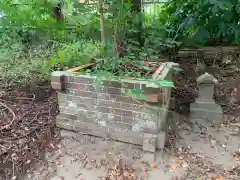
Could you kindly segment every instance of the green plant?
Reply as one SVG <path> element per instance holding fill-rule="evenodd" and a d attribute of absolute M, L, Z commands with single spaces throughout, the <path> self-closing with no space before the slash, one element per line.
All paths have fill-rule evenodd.
<path fill-rule="evenodd" d="M 159 47 L 165 46 L 170 43 L 165 37 L 166 31 L 165 27 L 159 30 L 159 26 L 154 27 L 149 25 L 143 30 L 140 25 L 143 23 L 143 17 L 141 13 L 133 11 L 131 2 L 109 1 L 105 3 L 102 14 L 95 10 L 92 10 L 84 4 L 80 4 L 72 1 L 66 1 L 62 9 L 65 19 L 61 22 L 55 20 L 52 16 L 52 8 L 56 5 L 56 1 L 49 0 L 46 4 L 39 0 L 26 2 L 20 1 L 16 6 L 12 6 L 10 1 L 1 1 L 3 4 L 0 8 L 5 14 L 2 20 L 0 29 L 5 32 L 10 32 L 6 37 L 11 39 L 3 46 L 2 51 L 6 51 L 3 59 L 4 63 L 3 67 L 7 67 L 2 76 L 10 81 L 24 82 L 29 82 L 34 79 L 47 79 L 49 72 L 53 69 L 57 69 L 64 70 L 64 69 L 89 63 L 93 61 L 98 65 L 91 70 L 100 77 L 106 75 L 110 77 L 112 75 L 138 77 L 144 78 L 143 74 L 139 73 L 138 69 L 145 68 L 142 63 L 147 58 L 154 59 L 156 54 L 154 51 Z M 140 33 L 144 37 L 148 38 L 144 47 L 141 47 L 135 35 Z M 100 25 L 103 27 L 106 35 L 106 44 L 100 44 Z M 23 66 L 17 66 L 17 61 L 23 61 L 24 67 L 29 67 L 30 70 L 20 74 L 20 70 Z M 135 62 L 134 68 L 121 69 L 122 64 Z M 29 51 L 35 49 L 32 47 L 37 47 L 39 52 L 32 53 Z M 11 34 L 18 34 L 18 39 L 13 38 Z M 19 49 L 14 47 L 10 48 L 11 44 L 16 44 Z M 99 23 L 101 18 L 104 20 L 104 24 Z M 42 53 L 45 49 L 48 53 Z M 34 76 L 30 75 L 33 72 Z"/>
<path fill-rule="evenodd" d="M 20 53 L 15 56 L 14 55 L 14 51 L 10 52 L 12 53 L 11 59 L 8 59 L 8 61 L 4 61 L 1 63 L 0 70 L 1 72 L 0 77 L 0 81 L 3 83 L 10 85 L 29 84 L 33 82 L 43 82 L 49 79 L 51 68 L 50 64 L 47 58 L 51 53 L 52 53 L 50 49 L 43 48 L 39 47 L 36 47 L 36 48 L 18 52 L 18 53 Z"/>
<path fill-rule="evenodd" d="M 55 54 L 50 60 L 50 61 L 53 66 L 54 67 L 60 69 L 67 69 L 72 67 L 77 66 L 83 65 L 92 62 L 92 58 L 96 57 L 99 53 L 99 49 L 100 47 L 99 43 L 82 39 L 73 43 L 65 44 L 63 44 L 61 48 L 59 48 Z"/>
<path fill-rule="evenodd" d="M 154 15 L 148 15 L 145 20 L 144 34 L 145 42 L 145 50 L 154 55 L 158 55 L 169 49 L 172 49 L 181 45 L 181 42 L 177 41 L 176 38 L 169 37 L 169 34 L 171 30 L 167 25 L 162 22 L 158 14 Z"/>
<path fill-rule="evenodd" d="M 0 64 L 9 60 L 9 59 L 16 58 L 20 57 L 21 53 L 25 50 L 26 50 L 26 48 L 22 43 L 22 38 L 14 31 L 8 31 L 6 32 L 1 32 L 0 35 L 1 36 L 0 43 Z"/>
<path fill-rule="evenodd" d="M 200 45 L 208 45 L 231 44 L 238 44 L 240 41 L 240 26 L 239 22 L 240 12 L 240 5 L 239 0 L 210 0 L 206 1 L 202 0 L 171 0 L 162 7 L 161 17 L 161 21 L 173 30 L 169 33 L 169 37 L 178 39 L 189 45 L 199 44 Z"/>
<path fill-rule="evenodd" d="M 66 67 L 70 67 L 90 62 L 90 59 L 87 54 L 95 55 L 93 54 L 98 51 L 97 43 L 91 43 L 91 41 L 75 41 L 77 39 L 88 36 L 88 34 L 83 34 L 88 30 L 86 26 L 92 23 L 88 20 L 94 17 L 94 13 L 89 13 L 86 21 L 83 20 L 87 12 L 84 6 L 85 11 L 78 14 L 74 11 L 71 14 L 73 2 L 66 1 L 64 8 L 65 20 L 60 22 L 53 18 L 52 13 L 52 9 L 58 1 L 49 0 L 45 2 L 40 0 L 28 1 L 18 1 L 13 5 L 11 0 L 1 1 L 0 11 L 4 13 L 0 20 L 0 33 L 1 37 L 0 44 L 1 81 L 6 82 L 10 84 L 15 83 L 19 84 L 24 83 L 28 83 L 32 81 L 39 81 L 48 80 L 51 69 L 49 68 L 56 68 L 50 65 L 49 59 L 54 56 L 60 65 Z M 79 6 L 78 11 L 83 10 Z M 62 63 L 62 59 L 64 59 L 64 63 Z"/>

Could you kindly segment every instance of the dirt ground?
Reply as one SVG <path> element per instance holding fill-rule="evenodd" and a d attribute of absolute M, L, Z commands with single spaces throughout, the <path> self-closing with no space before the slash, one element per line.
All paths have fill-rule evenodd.
<path fill-rule="evenodd" d="M 231 124 L 230 119 L 216 122 L 207 122 L 203 120 L 189 120 L 181 116 L 177 125 L 178 135 L 176 139 L 175 145 L 170 148 L 166 148 L 163 154 L 158 153 L 156 162 L 151 161 L 146 153 L 142 152 L 141 147 L 114 141 L 105 140 L 100 138 L 89 136 L 63 130 L 60 131 L 62 139 L 55 147 L 56 150 L 46 154 L 45 161 L 37 165 L 38 166 L 29 170 L 25 180 L 89 180 L 114 179 L 113 176 L 119 173 L 117 169 L 107 170 L 114 167 L 114 164 L 120 164 L 122 167 L 126 165 L 133 169 L 123 171 L 122 175 L 115 179 L 118 180 L 139 179 L 157 180 L 161 179 L 166 180 L 190 180 L 194 179 L 205 180 L 225 180 L 229 179 L 240 180 L 240 127 L 237 123 Z M 153 168 L 151 163 L 155 163 L 157 168 Z"/>

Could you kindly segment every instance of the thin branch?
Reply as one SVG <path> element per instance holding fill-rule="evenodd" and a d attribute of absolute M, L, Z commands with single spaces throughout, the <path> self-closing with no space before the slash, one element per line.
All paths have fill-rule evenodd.
<path fill-rule="evenodd" d="M 8 106 L 3 103 L 0 102 L 0 105 L 4 107 L 9 110 L 9 113 L 10 111 L 13 116 L 12 121 L 8 124 L 2 127 L 0 130 L 1 131 L 4 129 L 9 128 L 15 120 L 16 116 L 12 109 L 8 107 Z"/>

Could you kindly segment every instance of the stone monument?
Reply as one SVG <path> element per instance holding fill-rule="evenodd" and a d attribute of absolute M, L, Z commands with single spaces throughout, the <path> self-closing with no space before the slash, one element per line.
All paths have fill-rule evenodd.
<path fill-rule="evenodd" d="M 200 119 L 204 119 L 209 121 L 220 120 L 222 119 L 222 113 L 223 115 L 222 109 L 220 105 L 216 104 L 213 98 L 214 92 L 214 88 L 218 83 L 218 82 L 213 76 L 208 73 L 204 73 L 206 74 L 203 74 L 197 78 L 197 82 L 199 90 L 199 94 L 198 98 L 196 98 L 195 102 L 191 104 L 190 109 L 191 115 L 190 113 L 191 118 Z"/>

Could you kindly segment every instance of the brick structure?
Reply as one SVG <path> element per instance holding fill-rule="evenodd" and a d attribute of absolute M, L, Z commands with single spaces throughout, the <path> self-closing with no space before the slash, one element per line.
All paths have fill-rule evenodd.
<path fill-rule="evenodd" d="M 156 147 L 162 149 L 164 145 L 165 135 L 164 135 L 167 129 L 167 116 L 171 92 L 171 88 L 167 87 L 158 87 L 154 84 L 141 79 L 103 80 L 99 86 L 95 84 L 96 77 L 88 75 L 74 75 L 73 70 L 69 70 L 67 71 L 59 71 L 53 72 L 51 81 L 52 87 L 58 91 L 58 102 L 60 110 L 56 123 L 58 127 L 83 133 L 139 145 L 144 145 L 143 149 L 150 151 L 155 151 Z M 176 64 L 170 63 L 166 63 L 159 68 L 157 74 L 155 73 L 153 77 L 156 79 L 162 79 L 171 81 L 172 75 L 172 71 L 171 67 Z M 145 98 L 143 99 L 138 97 L 132 98 L 125 94 L 131 90 L 138 90 L 140 89 Z M 144 137 L 149 139 L 144 141 Z M 151 141 L 150 145 L 146 144 Z M 152 136 L 153 140 L 149 140 Z"/>

